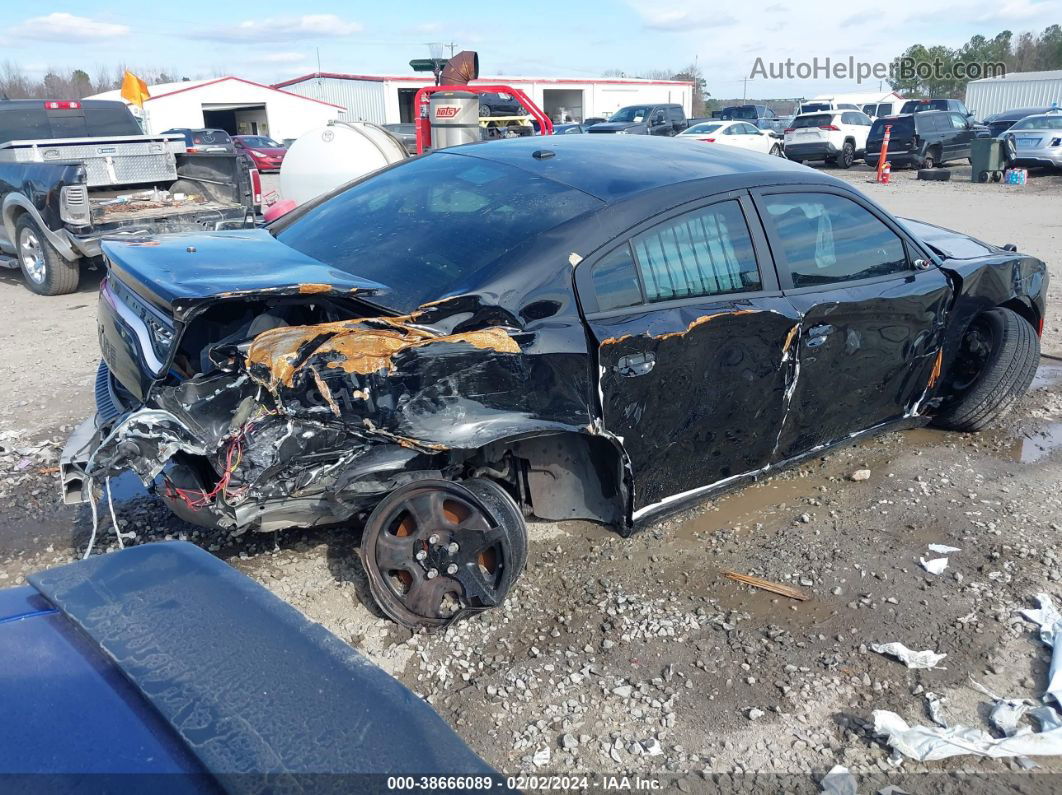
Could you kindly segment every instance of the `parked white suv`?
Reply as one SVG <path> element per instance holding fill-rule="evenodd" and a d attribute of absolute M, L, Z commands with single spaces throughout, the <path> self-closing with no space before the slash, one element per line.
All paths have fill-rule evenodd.
<path fill-rule="evenodd" d="M 784 150 L 787 157 L 797 162 L 808 160 L 823 160 L 829 164 L 835 163 L 843 168 L 849 168 L 858 159 L 864 159 L 867 139 L 872 123 L 870 117 L 858 110 L 832 110 L 797 115 L 784 134 Z"/>

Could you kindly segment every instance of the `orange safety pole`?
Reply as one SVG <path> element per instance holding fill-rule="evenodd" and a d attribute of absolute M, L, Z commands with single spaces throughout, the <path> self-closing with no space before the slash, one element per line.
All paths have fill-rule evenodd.
<path fill-rule="evenodd" d="M 891 124 L 885 126 L 884 136 L 877 166 L 877 174 L 876 179 L 878 183 L 883 182 L 883 170 L 887 160 L 888 150 L 888 145 L 890 140 Z"/>

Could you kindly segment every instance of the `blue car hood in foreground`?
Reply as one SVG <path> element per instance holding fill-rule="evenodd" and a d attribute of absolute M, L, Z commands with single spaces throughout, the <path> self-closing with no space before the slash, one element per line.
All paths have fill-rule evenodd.
<path fill-rule="evenodd" d="M 354 792 L 382 786 L 385 775 L 495 775 L 495 791 L 502 788 L 495 774 L 424 701 L 329 632 L 230 567 L 190 543 L 172 542 L 139 546 L 32 575 L 29 586 L 0 591 L 0 698 L 5 716 L 0 723 L 0 782 L 26 776 L 33 790 L 46 783 L 53 791 L 106 791 L 106 775 L 128 790 L 131 774 L 152 775 L 152 789 L 262 791 L 273 789 L 322 789 L 323 780 L 300 781 L 303 776 L 334 773 L 325 789 Z"/>

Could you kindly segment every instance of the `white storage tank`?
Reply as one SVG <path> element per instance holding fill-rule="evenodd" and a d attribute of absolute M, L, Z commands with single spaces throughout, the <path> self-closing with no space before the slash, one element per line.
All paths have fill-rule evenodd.
<path fill-rule="evenodd" d="M 330 191 L 350 181 L 407 158 L 407 152 L 400 141 L 382 128 L 370 123 L 334 121 L 322 128 L 313 130 L 301 136 L 290 146 L 282 164 L 280 174 L 280 193 L 282 199 L 294 201 L 298 205 Z"/>

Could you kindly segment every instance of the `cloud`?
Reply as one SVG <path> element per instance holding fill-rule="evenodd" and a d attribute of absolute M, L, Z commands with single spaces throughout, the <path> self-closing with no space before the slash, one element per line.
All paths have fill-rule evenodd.
<path fill-rule="evenodd" d="M 229 42 L 275 42 L 322 38 L 340 38 L 350 36 L 363 31 L 363 26 L 358 22 L 344 20 L 333 14 L 317 14 L 291 18 L 272 18 L 259 21 L 249 20 L 231 26 L 203 30 L 192 34 L 192 38 Z"/>
<path fill-rule="evenodd" d="M 431 33 L 439 31 L 442 26 L 438 21 L 427 21 L 422 23 L 415 25 L 407 29 L 413 33 Z"/>
<path fill-rule="evenodd" d="M 90 41 L 116 38 L 129 34 L 130 28 L 125 25 L 103 22 L 62 12 L 55 12 L 45 16 L 35 17 L 26 20 L 8 31 L 11 40 L 26 38 L 45 41 Z"/>
<path fill-rule="evenodd" d="M 736 24 L 737 20 L 733 16 L 699 11 L 694 12 L 681 9 L 653 8 L 639 9 L 645 27 L 652 30 L 664 31 L 685 32 L 702 29 L 725 27 Z"/>
<path fill-rule="evenodd" d="M 977 17 L 977 22 L 1002 22 L 1015 21 L 1019 22 L 1038 18 L 1057 8 L 1053 3 L 1045 2 L 1033 2 L 1029 0 L 1004 0 L 1004 2 L 990 5 L 981 16 Z"/>

